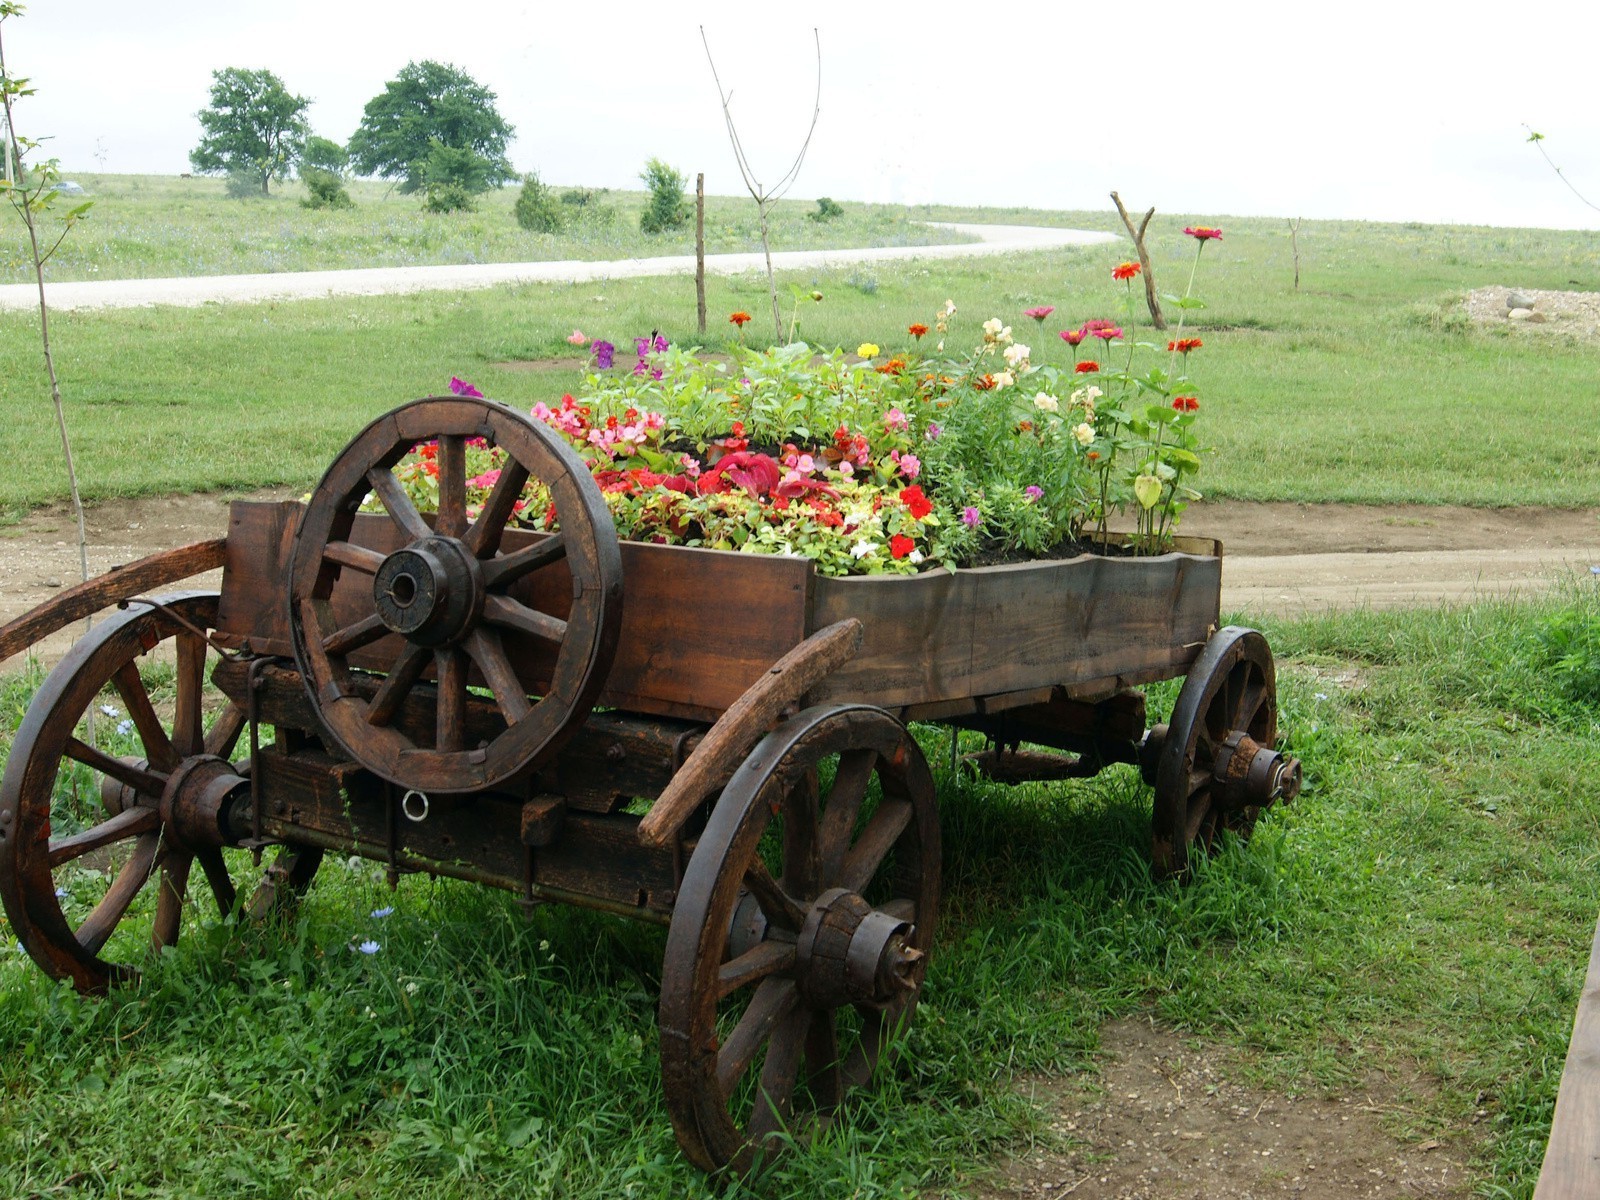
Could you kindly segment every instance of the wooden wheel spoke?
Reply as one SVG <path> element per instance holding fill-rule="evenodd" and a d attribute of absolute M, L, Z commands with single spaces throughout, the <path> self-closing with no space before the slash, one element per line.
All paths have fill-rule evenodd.
<path fill-rule="evenodd" d="M 817 771 L 814 766 L 805 771 L 786 796 L 783 805 L 784 827 L 782 885 L 789 894 L 810 897 L 818 894 L 821 863 L 818 841 L 818 811 L 820 799 L 820 788 Z"/>
<path fill-rule="evenodd" d="M 891 848 L 908 826 L 913 816 L 913 806 L 909 800 L 886 797 L 844 859 L 838 880 L 839 885 L 858 893 L 864 891 Z"/>
<path fill-rule="evenodd" d="M 106 754 L 74 737 L 68 737 L 64 746 L 66 756 L 105 775 L 110 777 L 142 794 L 155 798 L 160 797 L 167 787 L 165 777 Z"/>
<path fill-rule="evenodd" d="M 815 1014 L 802 1006 L 786 1014 L 774 1029 L 767 1047 L 750 1124 L 752 1136 L 759 1138 L 768 1134 L 788 1129 L 793 1116 L 793 1102 L 801 1065 L 814 1017 L 831 1021 L 830 1014 Z"/>
<path fill-rule="evenodd" d="M 838 1034 L 836 1019 L 830 1011 L 813 1012 L 805 1040 L 804 1052 L 807 1088 L 818 1111 L 822 1113 L 831 1112 L 844 1098 Z"/>
<path fill-rule="evenodd" d="M 483 568 L 484 583 L 487 590 L 502 589 L 517 580 L 545 566 L 565 558 L 567 554 L 565 535 L 558 533 L 523 549 L 485 561 Z"/>
<path fill-rule="evenodd" d="M 153 831 L 160 825 L 160 816 L 157 809 L 134 805 L 88 829 L 62 839 L 50 841 L 47 863 L 52 870 L 97 849 Z"/>
<path fill-rule="evenodd" d="M 218 717 L 205 739 L 204 749 L 205 753 L 226 759 L 230 759 L 247 722 L 247 714 L 242 707 L 230 702 Z"/>
<path fill-rule="evenodd" d="M 489 594 L 484 600 L 483 617 L 489 624 L 524 633 L 558 644 L 564 641 L 568 626 L 567 621 L 548 615 L 506 596 Z"/>
<path fill-rule="evenodd" d="M 322 638 L 322 648 L 330 657 L 347 655 L 382 638 L 389 630 L 377 612 Z"/>
<path fill-rule="evenodd" d="M 368 575 L 375 575 L 385 559 L 384 555 L 376 551 L 345 541 L 335 541 L 327 544 L 323 549 L 323 557 L 343 567 L 348 567 Z"/>
<path fill-rule="evenodd" d="M 831 880 L 836 877 L 848 849 L 878 757 L 875 750 L 863 749 L 844 752 L 840 756 L 834 781 L 822 819 L 819 838 L 823 878 Z"/>
<path fill-rule="evenodd" d="M 197 852 L 196 857 L 203 870 L 221 917 L 225 918 L 233 912 L 237 899 L 236 890 L 220 849 L 213 847 L 207 847 Z"/>
<path fill-rule="evenodd" d="M 438 452 L 437 456 L 439 496 L 436 524 L 437 532 L 447 537 L 460 537 L 467 529 L 466 506 L 466 461 L 464 436 L 457 434 L 441 434 L 438 439 Z"/>
<path fill-rule="evenodd" d="M 189 875 L 194 856 L 188 854 L 170 853 L 161 867 L 157 898 L 156 912 L 151 931 L 152 951 L 159 952 L 163 947 L 174 945 L 178 937 Z"/>
<path fill-rule="evenodd" d="M 159 863 L 161 848 L 160 834 L 153 831 L 142 835 L 129 859 L 123 866 L 99 903 L 79 927 L 76 937 L 81 946 L 90 953 L 97 955 Z"/>
<path fill-rule="evenodd" d="M 793 968 L 797 954 L 795 943 L 772 940 L 765 940 L 721 966 L 718 973 L 717 996 L 719 1000 L 740 989 Z"/>
<path fill-rule="evenodd" d="M 176 752 L 184 758 L 203 752 L 204 747 L 203 712 L 202 706 L 207 645 L 202 637 L 188 630 L 181 630 L 176 637 L 176 700 L 172 739 Z"/>
<path fill-rule="evenodd" d="M 421 675 L 431 656 L 431 650 L 408 642 L 370 702 L 366 719 L 371 726 L 386 726 L 392 721 L 406 697 Z"/>
<path fill-rule="evenodd" d="M 1195 840 L 1207 818 L 1211 814 L 1213 806 L 1209 787 L 1201 787 L 1191 794 L 1186 815 L 1186 840 L 1191 843 Z"/>
<path fill-rule="evenodd" d="M 899 920 L 914 924 L 917 916 L 916 909 L 916 902 L 910 898 L 900 897 L 878 906 L 881 911 Z"/>
<path fill-rule="evenodd" d="M 757 858 L 746 867 L 743 878 L 744 885 L 755 898 L 769 922 L 797 933 L 804 923 L 805 915 L 803 908 L 773 879 L 764 862 Z"/>
<path fill-rule="evenodd" d="M 433 531 L 422 517 L 398 480 L 388 468 L 374 467 L 368 471 L 366 477 L 373 490 L 377 493 L 386 513 L 398 528 L 414 541 L 432 536 Z"/>
<path fill-rule="evenodd" d="M 170 771 L 178 765 L 179 756 L 160 720 L 155 712 L 139 672 L 137 660 L 129 660 L 117 669 L 112 679 L 115 689 L 125 704 L 139 734 L 149 762 L 159 770 Z"/>
<path fill-rule="evenodd" d="M 769 978 L 760 984 L 736 1027 L 718 1051 L 716 1072 L 718 1085 L 725 1096 L 729 1094 L 770 1038 L 778 1025 L 798 1004 L 799 998 L 795 984 L 791 980 Z"/>
<path fill-rule="evenodd" d="M 467 706 L 467 662 L 465 654 L 458 648 L 448 647 L 436 651 L 435 658 L 438 682 L 436 720 L 435 749 L 445 752 L 461 751 L 465 745 Z"/>
<path fill-rule="evenodd" d="M 529 470 L 513 458 L 506 462 L 477 519 L 465 535 L 464 542 L 469 552 L 478 558 L 489 558 L 498 551 L 505 529 L 514 512 L 515 506 L 529 478 Z"/>
<path fill-rule="evenodd" d="M 1232 711 L 1232 730 L 1251 732 L 1262 709 L 1267 696 L 1266 680 L 1253 671 L 1246 685 L 1242 688 L 1236 708 Z"/>
<path fill-rule="evenodd" d="M 508 725 L 512 726 L 527 716 L 532 710 L 523 687 L 506 655 L 498 634 L 480 627 L 466 639 L 465 649 L 479 669 L 494 695 L 495 701 Z"/>

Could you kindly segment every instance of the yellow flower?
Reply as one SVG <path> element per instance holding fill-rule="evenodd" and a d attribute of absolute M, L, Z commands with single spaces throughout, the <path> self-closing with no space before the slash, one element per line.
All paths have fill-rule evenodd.
<path fill-rule="evenodd" d="M 880 346 L 869 342 L 860 344 L 857 351 L 858 356 L 864 359 L 869 359 L 876 356 L 880 353 Z"/>

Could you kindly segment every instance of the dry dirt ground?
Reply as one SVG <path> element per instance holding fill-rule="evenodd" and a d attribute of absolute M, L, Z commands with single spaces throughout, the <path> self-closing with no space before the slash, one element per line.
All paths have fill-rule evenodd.
<path fill-rule="evenodd" d="M 1444 1141 L 1404 1134 L 1402 1085 L 1384 1079 L 1343 1097 L 1258 1090 L 1238 1081 L 1246 1075 L 1236 1054 L 1215 1044 L 1191 1043 L 1146 1021 L 1122 1021 L 1104 1027 L 1098 1077 L 1031 1082 L 1049 1132 L 1040 1149 L 1009 1159 L 969 1186 L 987 1200 L 1072 1196 L 1079 1200 L 1248 1200 L 1252 1198 L 1465 1197 L 1469 1183 L 1461 1164 L 1472 1152 L 1470 1128 Z M 1184 530 L 1218 538 L 1225 544 L 1224 609 L 1231 612 L 1290 614 L 1336 606 L 1417 604 L 1536 589 L 1571 576 L 1600 585 L 1600 512 L 1223 503 L 1191 509 Z M 89 515 L 92 572 L 226 531 L 226 496 L 200 496 L 112 502 L 95 507 Z M 0 531 L 0 624 L 73 584 L 79 575 L 73 523 L 66 509 L 54 507 Z M 63 633 L 42 649 L 47 664 L 66 650 L 71 636 Z M 280 488 L 254 497 L 280 500 L 294 493 Z M 215 575 L 188 586 L 217 586 Z"/>

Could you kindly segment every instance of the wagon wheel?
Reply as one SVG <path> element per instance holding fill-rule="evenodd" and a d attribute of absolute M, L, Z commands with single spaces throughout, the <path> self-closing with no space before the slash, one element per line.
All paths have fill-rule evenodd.
<path fill-rule="evenodd" d="M 1261 811 L 1280 799 L 1290 801 L 1299 791 L 1301 770 L 1298 760 L 1275 751 L 1277 710 L 1275 669 L 1265 636 L 1251 629 L 1227 627 L 1213 634 L 1187 676 L 1169 723 L 1150 732 L 1145 760 L 1147 776 L 1154 774 L 1152 866 L 1160 878 L 1186 875 L 1193 848 L 1209 849 L 1224 829 L 1247 839 Z"/>
<path fill-rule="evenodd" d="M 190 874 L 202 875 L 221 916 L 235 910 L 236 891 L 224 848 L 230 841 L 226 811 L 249 793 L 243 767 L 229 762 L 247 722 L 243 711 L 230 703 L 207 728 L 202 694 L 207 673 L 207 644 L 198 631 L 215 626 L 217 596 L 191 591 L 162 598 L 163 609 L 133 608 L 98 625 L 49 673 L 16 733 L 0 786 L 0 896 L 13 931 L 36 962 L 53 978 L 68 979 L 82 992 L 97 992 L 136 973 L 128 962 L 145 945 L 157 950 L 174 942 L 191 903 Z M 261 916 L 292 900 L 310 881 L 321 851 L 287 846 L 249 907 Z M 141 656 L 172 638 L 175 666 L 170 719 L 163 688 L 153 698 L 139 671 Z"/>
<path fill-rule="evenodd" d="M 548 428 L 492 401 L 432 397 L 403 406 L 372 423 L 339 455 L 311 496 L 297 535 L 290 571 L 290 623 L 296 659 L 312 701 L 328 731 L 349 755 L 385 779 L 405 787 L 451 794 L 487 789 L 514 779 L 553 753 L 587 715 L 603 683 L 614 652 L 622 598 L 620 552 L 605 501 L 582 459 Z M 545 486 L 556 511 L 561 532 L 511 553 L 501 553 L 502 538 L 530 478 Z M 414 446 L 437 444 L 438 514 L 430 526 L 391 470 Z M 508 456 L 476 520 L 467 513 L 467 441 L 483 437 Z M 387 555 L 349 541 L 356 511 L 369 493 L 376 493 L 403 543 Z M 552 652 L 553 666 L 540 698 L 530 703 L 533 680 L 520 677 L 502 641 L 505 634 L 532 639 Z M 548 569 L 571 575 L 572 608 L 564 618 L 534 608 L 522 586 L 536 573 Z M 469 681 L 487 685 L 507 727 L 489 741 L 472 745 L 466 731 Z M 353 657 L 392 633 L 400 639 L 380 665 L 388 675 L 374 691 L 360 690 L 352 676 Z M 336 615 L 330 598 L 342 570 L 371 578 L 370 586 L 356 589 L 360 616 Z M 397 725 L 402 709 L 420 703 L 431 709 L 421 743 Z M 415 688 L 431 668 L 438 686 Z"/>
<path fill-rule="evenodd" d="M 687 867 L 668 933 L 660 1007 L 661 1051 L 665 1097 L 679 1141 L 690 1158 L 707 1170 L 746 1172 L 779 1150 L 774 1137 L 785 1132 L 802 1141 L 830 1121 L 854 1089 L 868 1084 L 890 1038 L 908 1022 L 918 998 L 937 917 L 941 852 L 933 783 L 923 756 L 903 726 L 884 711 L 862 705 L 807 709 L 766 736 L 723 790 Z M 819 766 L 834 763 L 830 787 L 819 787 Z M 867 793 L 875 776 L 883 793 L 874 806 Z"/>

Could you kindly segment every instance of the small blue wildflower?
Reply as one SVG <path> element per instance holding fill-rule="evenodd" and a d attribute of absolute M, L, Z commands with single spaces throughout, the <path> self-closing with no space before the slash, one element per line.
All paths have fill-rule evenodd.
<path fill-rule="evenodd" d="M 120 710 L 114 706 L 109 704 L 102 704 L 99 711 L 109 718 L 115 718 L 121 715 Z"/>
<path fill-rule="evenodd" d="M 65 888 L 58 887 L 54 890 L 55 897 L 59 899 L 68 897 L 69 893 Z"/>
<path fill-rule="evenodd" d="M 394 906 L 387 906 L 371 911 L 370 917 L 377 919 L 382 919 L 392 915 L 395 911 Z"/>
<path fill-rule="evenodd" d="M 122 736 L 127 736 L 134 730 L 134 723 L 130 718 L 125 718 L 116 726 L 116 732 Z"/>
<path fill-rule="evenodd" d="M 359 952 L 366 955 L 373 955 L 377 953 L 381 950 L 381 944 L 372 940 L 365 940 L 357 946 Z"/>

